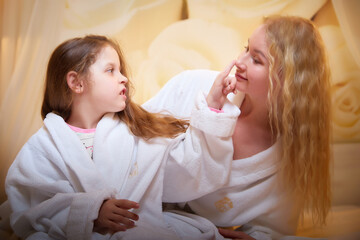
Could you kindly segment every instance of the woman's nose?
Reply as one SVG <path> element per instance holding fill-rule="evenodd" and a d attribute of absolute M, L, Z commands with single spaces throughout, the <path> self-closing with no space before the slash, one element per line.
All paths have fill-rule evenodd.
<path fill-rule="evenodd" d="M 244 71 L 246 70 L 246 65 L 243 58 L 241 57 L 240 57 L 236 60 L 235 65 L 239 70 Z"/>

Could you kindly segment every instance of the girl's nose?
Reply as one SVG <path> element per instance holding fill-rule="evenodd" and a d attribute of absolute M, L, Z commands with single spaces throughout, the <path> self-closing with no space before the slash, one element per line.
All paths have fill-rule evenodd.
<path fill-rule="evenodd" d="M 122 84 L 126 84 L 128 81 L 127 77 L 125 77 L 125 76 L 121 74 L 119 80 L 120 83 Z"/>

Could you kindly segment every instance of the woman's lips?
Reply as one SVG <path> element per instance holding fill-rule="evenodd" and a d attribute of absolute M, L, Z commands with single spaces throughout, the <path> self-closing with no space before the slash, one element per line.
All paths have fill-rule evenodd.
<path fill-rule="evenodd" d="M 239 74 L 237 71 L 235 75 L 238 80 L 243 80 L 247 81 L 248 79 L 242 76 L 240 73 Z"/>

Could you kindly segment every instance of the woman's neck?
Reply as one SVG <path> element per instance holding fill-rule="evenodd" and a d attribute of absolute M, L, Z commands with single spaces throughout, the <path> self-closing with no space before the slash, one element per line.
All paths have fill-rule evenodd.
<path fill-rule="evenodd" d="M 269 123 L 267 111 L 266 110 L 260 111 L 254 111 L 259 110 L 259 106 L 254 107 L 249 99 L 245 99 L 241 107 L 241 114 L 238 118 L 233 136 L 233 140 L 234 152 L 233 159 L 240 159 L 249 157 L 254 155 L 260 152 L 265 150 L 273 145 L 275 141 L 274 140 Z"/>

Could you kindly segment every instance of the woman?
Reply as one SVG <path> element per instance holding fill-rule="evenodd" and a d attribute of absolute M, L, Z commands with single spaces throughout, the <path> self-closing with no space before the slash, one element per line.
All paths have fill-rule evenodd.
<path fill-rule="evenodd" d="M 234 152 L 231 175 L 228 184 L 221 189 L 198 199 L 180 205 L 189 209 L 199 215 L 207 218 L 219 227 L 242 226 L 241 230 L 256 239 L 278 239 L 286 235 L 294 235 L 300 217 L 309 210 L 315 222 L 324 224 L 331 202 L 329 165 L 330 161 L 330 109 L 329 72 L 324 48 L 319 32 L 311 21 L 298 17 L 273 16 L 265 19 L 263 24 L 254 31 L 245 50 L 236 61 L 236 88 L 245 95 L 240 107 L 241 113 L 238 119 L 233 137 Z M 172 79 L 155 97 L 143 105 L 151 111 L 165 110 L 179 117 L 189 117 L 194 94 L 198 89 L 209 90 L 217 73 L 212 71 L 197 70 L 182 73 Z M 221 232 L 228 237 L 241 237 L 236 233 Z"/>

